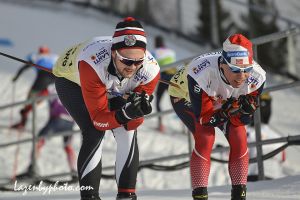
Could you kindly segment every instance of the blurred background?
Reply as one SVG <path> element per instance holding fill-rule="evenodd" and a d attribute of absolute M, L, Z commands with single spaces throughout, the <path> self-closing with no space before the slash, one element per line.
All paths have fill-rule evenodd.
<path fill-rule="evenodd" d="M 300 117 L 300 101 L 299 84 L 300 61 L 299 50 L 300 1 L 296 0 L 185 0 L 22 0 L 0 0 L 0 51 L 24 59 L 31 52 L 36 52 L 40 45 L 47 45 L 53 53 L 60 54 L 68 47 L 96 36 L 105 36 L 112 35 L 118 21 L 127 16 L 132 16 L 141 21 L 147 33 L 149 51 L 153 51 L 155 37 L 159 35 L 163 37 L 167 46 L 176 52 L 176 62 L 162 67 L 162 71 L 183 65 L 195 56 L 220 49 L 224 40 L 232 33 L 241 33 L 254 41 L 257 62 L 267 71 L 267 88 L 282 86 L 285 90 L 270 91 L 265 100 L 267 111 L 262 109 L 264 113 L 269 112 L 269 120 L 260 124 L 262 140 L 279 138 L 278 143 L 263 146 L 263 155 L 273 152 L 273 156 L 269 155 L 263 163 L 263 176 L 255 163 L 251 164 L 249 175 L 254 176 L 254 180 L 261 179 L 274 179 L 300 173 L 299 143 Z M 188 167 L 189 155 L 192 147 L 190 135 L 172 110 L 168 95 L 164 93 L 161 100 L 162 116 L 163 130 L 158 127 L 158 111 L 148 118 L 139 130 L 138 136 L 140 147 L 142 166 L 138 176 L 138 188 L 149 189 L 182 189 L 191 187 Z M 33 69 L 24 73 L 16 83 L 11 83 L 13 77 L 22 64 L 18 62 L 4 57 L 0 57 L 0 75 L 1 79 L 0 90 L 0 189 L 11 189 L 11 179 L 25 171 L 32 158 L 31 150 L 37 140 L 33 137 L 47 122 L 49 109 L 46 100 L 36 106 L 35 114 L 29 114 L 29 121 L 22 132 L 8 128 L 11 124 L 20 118 L 19 111 L 23 104 L 27 93 L 36 75 Z M 46 138 L 46 143 L 36 164 L 39 177 L 34 177 L 34 180 L 45 180 L 52 181 L 64 179 L 69 180 L 70 174 L 63 149 L 61 137 Z M 211 174 L 209 182 L 210 186 L 230 184 L 226 161 L 228 156 L 226 140 L 222 133 L 218 132 L 215 144 L 215 152 L 212 156 L 217 161 L 212 163 Z M 103 154 L 104 177 L 100 187 L 108 191 L 117 187 L 113 178 L 113 168 L 115 157 L 116 145 L 111 133 L 107 131 Z M 77 155 L 79 151 L 81 138 L 75 125 L 73 132 L 67 134 L 74 135 L 72 143 Z M 254 127 L 248 127 L 249 142 L 256 142 Z M 252 148 L 252 157 L 257 158 L 255 144 Z M 24 179 L 23 182 L 32 182 L 32 179 Z M 288 140 L 288 136 L 294 136 L 293 141 Z"/>

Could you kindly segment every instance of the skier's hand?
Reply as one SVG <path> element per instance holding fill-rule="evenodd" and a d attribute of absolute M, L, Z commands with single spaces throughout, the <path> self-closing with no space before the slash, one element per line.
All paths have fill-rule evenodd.
<path fill-rule="evenodd" d="M 210 117 L 208 121 L 204 121 L 204 123 L 201 118 L 200 121 L 200 122 L 205 125 L 210 126 L 217 127 L 221 125 L 225 122 L 229 120 L 229 118 L 239 113 L 239 107 L 237 99 L 233 98 L 228 98 L 226 102 L 222 105 L 222 107 L 218 110 Z"/>
<path fill-rule="evenodd" d="M 228 98 L 226 102 L 222 105 L 220 113 L 226 118 L 228 119 L 229 118 L 232 116 L 236 115 L 239 111 L 240 107 L 238 103 L 238 100 L 232 97 L 230 98 Z"/>
<path fill-rule="evenodd" d="M 256 110 L 259 106 L 258 102 L 258 98 L 257 96 L 253 96 L 248 94 L 249 95 L 241 95 L 238 99 L 239 104 L 240 106 L 240 110 L 242 114 L 247 114 L 252 115 Z"/>
<path fill-rule="evenodd" d="M 144 114 L 145 115 L 150 114 L 152 111 L 151 101 L 153 100 L 153 95 L 150 95 L 150 96 L 147 94 L 146 93 L 144 90 L 140 95 L 142 99 L 141 104 L 141 108 Z"/>
<path fill-rule="evenodd" d="M 117 110 L 115 116 L 117 121 L 121 124 L 125 124 L 131 120 L 132 119 L 134 119 L 145 116 L 141 108 L 141 105 L 142 99 L 140 95 L 136 93 L 131 93 L 127 99 L 127 103 L 122 107 L 122 109 Z"/>
<path fill-rule="evenodd" d="M 110 99 L 109 100 L 109 109 L 112 111 L 120 109 L 127 103 L 127 100 L 125 99 L 121 96 L 116 96 L 118 97 L 114 97 Z"/>

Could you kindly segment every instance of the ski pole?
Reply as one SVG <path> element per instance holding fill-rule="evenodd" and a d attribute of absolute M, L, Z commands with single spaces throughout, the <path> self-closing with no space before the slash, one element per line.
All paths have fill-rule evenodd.
<path fill-rule="evenodd" d="M 16 90 L 15 87 L 16 89 L 16 84 L 14 83 L 13 82 L 12 91 L 12 103 L 15 103 Z M 13 119 L 13 107 L 11 107 L 10 114 L 10 125 L 12 123 Z"/>
<path fill-rule="evenodd" d="M 16 148 L 15 150 L 14 159 L 12 175 L 11 179 L 14 180 L 16 179 L 17 170 L 18 166 L 18 158 L 20 150 L 20 144 L 18 143 Z M 12 94 L 12 101 L 14 104 L 15 100 L 15 91 L 16 85 L 17 84 L 13 83 Z M 17 141 L 21 140 L 20 139 L 21 134 L 21 130 L 17 130 Z M 12 107 L 10 115 L 10 123 L 12 123 L 13 119 L 13 107 Z M 11 133 L 11 128 L 10 131 Z"/>
<path fill-rule="evenodd" d="M 182 89 L 179 87 L 180 86 L 170 81 L 165 80 L 161 79 L 159 79 L 159 82 L 169 85 L 175 87 L 179 89 Z"/>
<path fill-rule="evenodd" d="M 35 64 L 31 62 L 29 62 L 25 60 L 21 59 L 11 55 L 6 54 L 2 52 L 0 52 L 0 56 L 1 55 L 8 58 L 21 62 L 25 64 L 31 65 L 39 69 L 46 71 L 50 73 L 52 73 L 52 70 L 42 66 Z"/>
<path fill-rule="evenodd" d="M 20 144 L 18 143 L 16 148 L 15 151 L 14 158 L 13 169 L 12 173 L 11 180 L 16 180 L 18 165 L 19 156 L 20 150 Z M 22 130 L 17 130 L 17 141 L 20 141 L 21 133 L 22 135 Z"/>
<path fill-rule="evenodd" d="M 7 53 L 0 52 L 0 56 L 1 55 L 8 58 L 21 62 L 25 64 L 31 65 L 39 69 L 46 71 L 50 73 L 52 73 L 52 70 L 47 68 L 40 65 L 35 64 L 31 62 L 29 62 L 25 60 L 21 59 L 11 55 L 5 54 Z M 164 84 L 170 85 L 172 86 L 180 89 L 180 87 L 176 84 L 172 82 L 166 80 L 160 79 L 159 78 L 159 82 L 163 83 Z"/>

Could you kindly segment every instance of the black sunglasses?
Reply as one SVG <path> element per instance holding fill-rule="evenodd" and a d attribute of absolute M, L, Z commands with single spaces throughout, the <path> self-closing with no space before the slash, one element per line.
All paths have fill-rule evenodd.
<path fill-rule="evenodd" d="M 124 57 L 119 54 L 117 50 L 116 49 L 116 54 L 118 58 L 120 61 L 121 62 L 127 66 L 129 66 L 133 65 L 137 66 L 141 65 L 144 61 L 145 55 L 142 59 L 136 60 Z"/>

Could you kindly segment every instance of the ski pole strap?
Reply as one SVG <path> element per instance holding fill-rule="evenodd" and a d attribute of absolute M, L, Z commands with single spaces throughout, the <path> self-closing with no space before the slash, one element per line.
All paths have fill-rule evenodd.
<path fill-rule="evenodd" d="M 35 67 L 44 71 L 46 71 L 50 73 L 52 73 L 52 70 L 42 66 L 35 64 L 31 62 L 26 61 L 22 59 L 18 58 L 14 56 L 9 55 L 2 52 L 0 52 L 0 56 L 1 55 L 8 58 L 21 62 L 25 64 L 31 65 Z"/>

